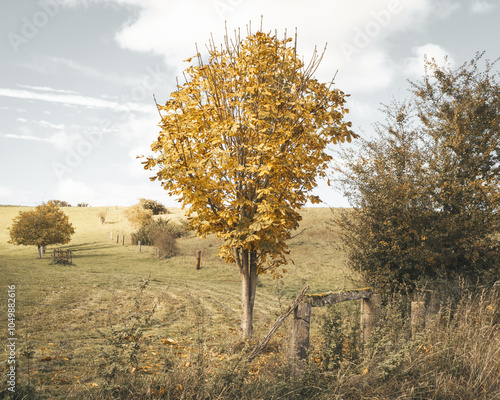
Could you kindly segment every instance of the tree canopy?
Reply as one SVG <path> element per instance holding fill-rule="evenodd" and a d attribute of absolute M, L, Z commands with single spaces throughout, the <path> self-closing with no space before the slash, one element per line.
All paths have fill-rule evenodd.
<path fill-rule="evenodd" d="M 37 246 L 39 251 L 39 258 L 42 258 L 42 250 L 45 246 L 55 244 L 65 244 L 70 242 L 71 236 L 75 231 L 67 215 L 62 212 L 54 202 L 50 201 L 38 206 L 34 210 L 28 211 L 21 211 L 18 216 L 14 218 L 12 226 L 9 228 L 11 240 L 8 242 L 18 245 Z"/>
<path fill-rule="evenodd" d="M 388 290 L 403 284 L 413 288 L 418 282 L 433 280 L 448 281 L 461 277 L 471 282 L 494 282 L 498 275 L 500 264 L 500 248 L 498 238 L 500 230 L 500 157 L 500 88 L 491 64 L 486 62 L 482 72 L 480 66 L 482 56 L 478 55 L 471 61 L 454 70 L 448 67 L 440 67 L 433 61 L 427 61 L 427 72 L 422 81 L 412 83 L 412 99 L 402 103 L 395 102 L 385 108 L 386 124 L 377 124 L 377 136 L 361 142 L 359 148 L 350 153 L 344 153 L 345 162 L 340 179 L 354 209 L 340 220 L 344 228 L 344 242 L 348 248 L 350 266 L 362 273 L 371 283 Z"/>
<path fill-rule="evenodd" d="M 312 77 L 322 58 L 316 53 L 309 64 L 305 65 L 296 54 L 296 40 L 289 38 L 280 39 L 275 35 L 258 31 L 242 40 L 237 34 L 232 41 L 226 35 L 224 45 L 219 48 L 212 43 L 208 46 L 209 58 L 206 64 L 199 53 L 187 62 L 197 61 L 185 70 L 185 83 L 179 84 L 165 105 L 158 107 L 161 114 L 161 134 L 151 147 L 158 155 L 147 159 L 144 168 L 157 171 L 153 178 L 162 181 L 162 185 L 171 195 L 178 196 L 187 212 L 192 227 L 199 236 L 215 234 L 224 241 L 218 252 L 227 262 L 236 262 L 242 278 L 243 302 L 243 307 L 253 307 L 257 274 L 269 271 L 278 276 L 284 271 L 280 266 L 286 263 L 287 246 L 286 241 L 301 219 L 298 210 L 309 201 L 316 203 L 320 200 L 309 192 L 317 185 L 317 177 L 323 178 L 331 156 L 325 151 L 327 145 L 357 137 L 350 129 L 350 123 L 344 120 L 346 95 L 331 84 L 320 83 Z M 251 316 L 243 324 L 243 330 L 248 335 L 251 329 Z"/>

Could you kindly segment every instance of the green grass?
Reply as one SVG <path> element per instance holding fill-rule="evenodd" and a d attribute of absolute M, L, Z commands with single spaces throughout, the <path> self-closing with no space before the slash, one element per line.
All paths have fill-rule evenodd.
<path fill-rule="evenodd" d="M 8 285 L 16 285 L 17 313 L 17 331 L 21 353 L 31 344 L 34 354 L 30 362 L 30 381 L 50 396 L 61 396 L 75 385 L 102 384 L 99 374 L 107 369 L 102 354 L 113 352 L 108 338 L 113 336 L 112 329 L 124 329 L 134 312 L 143 314 L 157 305 L 145 342 L 157 356 L 141 359 L 144 367 L 148 361 L 156 369 L 164 367 L 165 351 L 173 349 L 161 339 L 175 340 L 179 357 L 191 357 L 193 345 L 201 334 L 206 345 L 219 348 L 227 338 L 238 345 L 238 331 L 240 316 L 240 279 L 235 266 L 217 257 L 219 241 L 215 236 L 201 239 L 192 235 L 178 240 L 181 255 L 165 260 L 155 258 L 155 248 L 142 245 L 142 252 L 129 240 L 134 228 L 127 222 L 121 207 L 81 208 L 63 208 L 76 230 L 69 245 L 49 246 L 43 258 L 38 260 L 37 248 L 8 244 L 8 229 L 12 220 L 24 207 L 2 206 L 0 212 L 0 260 L 2 299 L 6 298 Z M 263 335 L 274 320 L 289 304 L 306 283 L 311 287 L 310 293 L 337 290 L 354 285 L 343 265 L 345 260 L 337 248 L 338 232 L 328 230 L 327 220 L 331 218 L 331 209 L 304 209 L 299 234 L 290 241 L 290 259 L 295 262 L 287 266 L 288 273 L 281 280 L 265 275 L 261 277 L 257 291 L 254 319 L 257 339 Z M 54 248 L 73 250 L 73 265 L 51 265 L 49 256 Z M 171 209 L 166 218 L 184 218 L 180 209 Z M 195 271 L 197 250 L 202 250 L 201 270 Z M 139 285 L 150 275 L 148 287 L 141 293 Z M 106 222 L 102 225 L 97 214 L 106 210 Z M 28 368 L 24 361 L 21 380 L 26 380 Z M 1 313 L 0 323 L 6 327 L 6 313 Z M 0 338 L 1 342 L 6 332 L 3 328 Z M 282 336 L 286 339 L 286 326 Z M 116 244 L 117 233 L 121 237 Z M 125 246 L 121 238 L 125 234 Z"/>

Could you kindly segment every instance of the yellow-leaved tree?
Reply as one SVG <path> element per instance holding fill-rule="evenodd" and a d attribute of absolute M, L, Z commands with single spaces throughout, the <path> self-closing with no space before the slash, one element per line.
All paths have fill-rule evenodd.
<path fill-rule="evenodd" d="M 54 244 L 65 244 L 70 242 L 72 233 L 73 235 L 75 230 L 68 217 L 65 213 L 60 210 L 56 202 L 52 201 L 37 206 L 34 210 L 26 211 L 21 211 L 18 216 L 13 219 L 13 223 L 9 230 L 11 240 L 8 242 L 13 244 L 30 246 L 34 245 L 38 247 L 39 258 L 41 258 L 46 246 Z"/>
<path fill-rule="evenodd" d="M 185 70 L 185 84 L 179 84 L 164 106 L 158 106 L 161 116 L 161 133 L 151 148 L 157 154 L 144 162 L 145 168 L 155 171 L 155 177 L 171 195 L 178 196 L 187 212 L 191 226 L 200 237 L 214 233 L 223 240 L 218 255 L 231 263 L 236 263 L 242 281 L 242 328 L 244 337 L 250 337 L 253 329 L 252 320 L 258 274 L 269 272 L 281 277 L 288 252 L 286 241 L 302 219 L 298 211 L 308 202 L 319 203 L 320 199 L 309 192 L 317 185 L 317 177 L 324 177 L 331 156 L 325 152 L 327 145 L 357 137 L 350 129 L 351 124 L 343 119 L 348 110 L 344 106 L 346 94 L 333 87 L 333 82 L 326 84 L 318 82 L 313 75 L 322 58 L 315 52 L 309 64 L 305 65 L 296 54 L 296 38 L 279 39 L 274 35 L 260 31 L 242 40 L 237 33 L 232 41 L 226 34 L 224 44 L 218 48 L 212 40 L 208 47 L 209 59 L 205 63 L 199 54 L 192 58 L 196 61 Z"/>

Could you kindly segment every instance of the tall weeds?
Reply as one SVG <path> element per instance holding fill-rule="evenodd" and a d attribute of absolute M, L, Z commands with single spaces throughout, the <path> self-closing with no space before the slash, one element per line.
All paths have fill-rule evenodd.
<path fill-rule="evenodd" d="M 164 360 L 165 368 L 155 374 L 137 370 L 133 373 L 134 355 L 139 354 L 147 344 L 137 335 L 130 348 L 130 334 L 147 329 L 151 322 L 151 315 L 145 314 L 134 319 L 134 326 L 124 326 L 127 334 L 120 343 L 112 343 L 110 355 L 116 364 L 127 368 L 122 370 L 118 368 L 108 375 L 104 385 L 97 386 L 81 385 L 74 387 L 61 398 L 98 400 L 119 399 L 223 400 L 244 399 L 288 400 L 297 399 L 328 400 L 369 399 L 432 399 L 439 400 L 456 399 L 487 400 L 500 399 L 500 283 L 487 290 L 477 291 L 463 290 L 458 299 L 443 302 L 438 311 L 426 315 L 425 327 L 412 336 L 408 297 L 397 294 L 386 301 L 379 325 L 369 341 L 363 345 L 360 341 L 359 311 L 353 306 L 332 307 L 325 316 L 319 336 L 311 338 L 314 345 L 309 357 L 309 365 L 303 378 L 296 379 L 289 375 L 286 357 L 286 337 L 275 337 L 269 348 L 251 363 L 245 362 L 250 346 L 244 346 L 236 336 L 221 337 L 217 346 L 208 345 L 203 327 L 206 320 L 202 304 L 191 300 L 196 317 L 197 333 L 196 346 L 187 358 L 181 358 L 174 348 L 165 351 Z"/>

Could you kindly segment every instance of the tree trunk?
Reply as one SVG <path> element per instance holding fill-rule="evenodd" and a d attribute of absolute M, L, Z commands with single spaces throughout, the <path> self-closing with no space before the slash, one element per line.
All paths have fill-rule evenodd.
<path fill-rule="evenodd" d="M 38 251 L 40 260 L 42 258 L 43 248 L 43 246 L 38 246 Z"/>
<path fill-rule="evenodd" d="M 257 274 L 256 255 L 255 251 L 251 251 L 238 249 L 236 251 L 236 258 L 240 273 L 242 286 L 242 320 L 241 325 L 243 337 L 247 339 L 251 337 L 253 332 L 253 310 L 254 306 L 257 280 Z"/>

